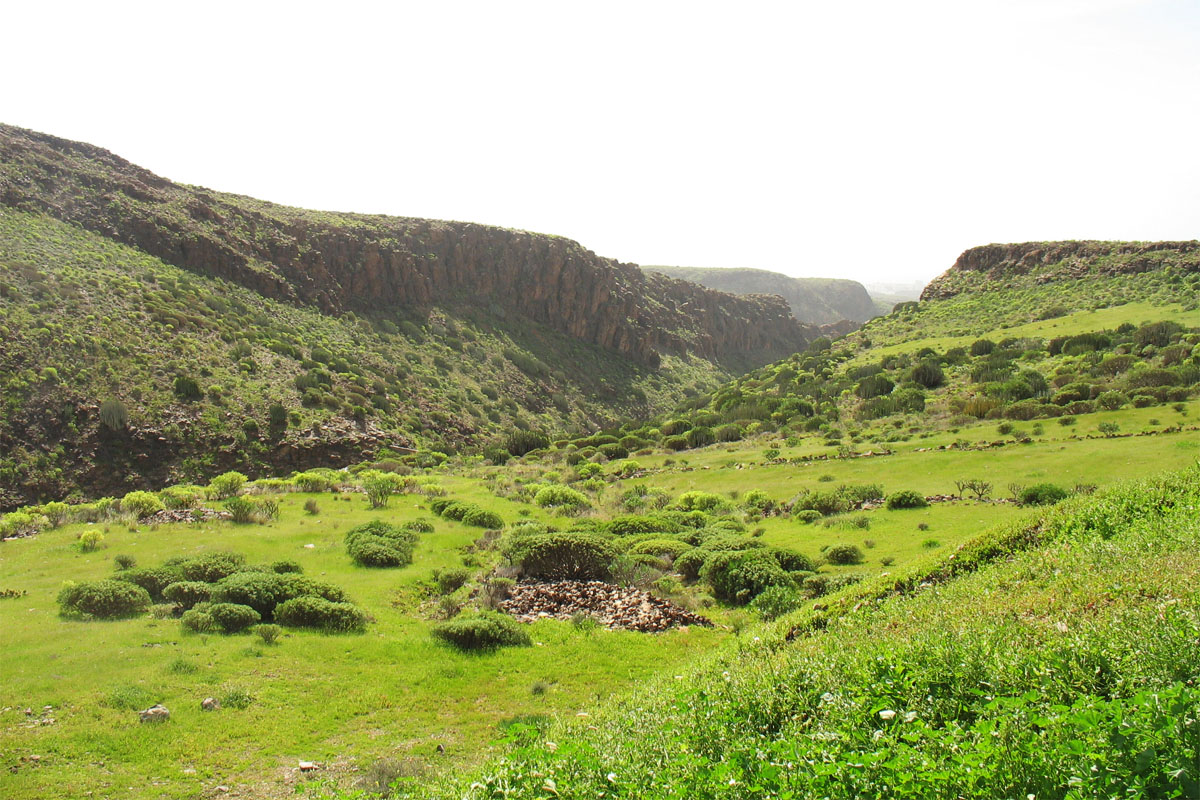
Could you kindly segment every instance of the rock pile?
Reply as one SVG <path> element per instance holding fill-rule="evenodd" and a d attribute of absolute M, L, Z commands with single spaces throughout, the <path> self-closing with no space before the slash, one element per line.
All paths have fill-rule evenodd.
<path fill-rule="evenodd" d="M 604 627 L 645 632 L 659 632 L 678 625 L 712 625 L 709 621 L 670 602 L 634 588 L 621 587 L 597 581 L 565 581 L 544 583 L 522 583 L 514 587 L 507 598 L 499 604 L 501 609 L 511 614 L 520 622 L 531 622 L 543 618 L 566 620 L 581 612 L 590 616 Z"/>
<path fill-rule="evenodd" d="M 166 509 L 145 517 L 139 521 L 144 524 L 161 524 L 170 523 L 228 521 L 232 519 L 232 514 L 228 512 L 204 508 L 182 509 L 174 510 Z"/>

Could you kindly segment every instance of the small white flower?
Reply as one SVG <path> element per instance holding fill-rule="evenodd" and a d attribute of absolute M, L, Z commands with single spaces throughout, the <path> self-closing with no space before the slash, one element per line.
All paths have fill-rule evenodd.
<path fill-rule="evenodd" d="M 616 782 L 617 776 L 615 772 L 611 772 L 607 774 L 606 778 L 609 782 L 614 783 Z"/>
<path fill-rule="evenodd" d="M 552 752 L 556 751 L 558 746 L 556 742 L 550 741 L 546 741 L 545 744 L 546 749 Z"/>
<path fill-rule="evenodd" d="M 904 715 L 903 720 L 906 723 L 910 723 L 914 721 L 917 717 L 917 712 L 913 711 L 909 711 Z"/>
<path fill-rule="evenodd" d="M 896 712 L 893 710 L 887 709 L 889 710 L 883 710 L 879 712 L 880 718 L 886 721 L 890 721 L 896 716 Z"/>
<path fill-rule="evenodd" d="M 826 692 L 820 698 L 823 703 L 828 703 L 834 701 L 835 697 L 832 693 Z"/>

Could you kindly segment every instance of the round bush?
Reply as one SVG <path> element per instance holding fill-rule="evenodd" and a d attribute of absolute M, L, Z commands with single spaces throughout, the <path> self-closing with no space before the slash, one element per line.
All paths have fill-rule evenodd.
<path fill-rule="evenodd" d="M 838 544 L 829 548 L 825 552 L 825 558 L 829 563 L 837 565 L 846 565 L 863 563 L 864 556 L 861 550 L 856 545 L 848 544 Z"/>
<path fill-rule="evenodd" d="M 770 552 L 761 549 L 749 551 L 716 552 L 705 562 L 700 576 L 710 584 L 714 596 L 719 599 L 738 604 L 748 603 L 770 586 L 793 586 L 793 582 Z"/>
<path fill-rule="evenodd" d="M 1056 503 L 1068 497 L 1069 493 L 1063 488 L 1051 483 L 1041 483 L 1024 488 L 1020 494 L 1020 501 L 1022 505 L 1046 505 Z"/>
<path fill-rule="evenodd" d="M 480 508 L 476 507 L 472 507 L 464 516 L 462 520 L 465 524 L 477 527 L 492 529 L 501 529 L 504 525 L 504 521 L 498 513 Z"/>
<path fill-rule="evenodd" d="M 215 583 L 243 568 L 245 563 L 244 556 L 230 552 L 215 552 L 194 558 L 178 561 L 178 568 L 184 580 Z"/>
<path fill-rule="evenodd" d="M 586 495 L 568 487 L 559 485 L 544 486 L 534 497 L 534 503 L 540 507 L 547 508 L 579 509 L 591 506 Z"/>
<path fill-rule="evenodd" d="M 373 521 L 356 527 L 347 532 L 345 539 L 347 553 L 358 565 L 370 567 L 395 567 L 410 564 L 418 535 L 410 529 L 394 526 L 378 520 Z"/>
<path fill-rule="evenodd" d="M 508 646 L 530 646 L 532 642 L 527 632 L 512 617 L 494 612 L 480 612 L 476 614 L 463 615 L 439 624 L 433 628 L 432 633 L 435 637 L 461 650 L 482 650 Z"/>
<path fill-rule="evenodd" d="M 242 631 L 259 622 L 261 617 L 258 611 L 245 605 L 230 603 L 214 603 L 208 609 L 208 613 L 220 629 L 226 633 L 234 633 Z"/>
<path fill-rule="evenodd" d="M 364 612 L 352 604 L 344 602 L 332 602 L 318 597 L 302 596 L 281 603 L 276 609 L 275 620 L 284 626 L 316 628 L 332 632 L 351 632 L 364 630 L 368 619 Z"/>
<path fill-rule="evenodd" d="M 675 507 L 683 511 L 719 511 L 729 509 L 730 503 L 722 497 L 712 493 L 700 491 L 689 491 L 682 494 L 675 503 Z"/>
<path fill-rule="evenodd" d="M 133 491 L 125 495 L 121 501 L 121 510 L 132 514 L 140 520 L 166 508 L 163 503 L 156 495 L 149 492 L 141 491 Z"/>
<path fill-rule="evenodd" d="M 277 560 L 271 564 L 271 570 L 277 574 L 300 574 L 304 571 L 299 563 L 291 560 Z"/>
<path fill-rule="evenodd" d="M 118 574 L 114 579 L 128 582 L 138 586 L 147 591 L 153 602 L 161 602 L 164 598 L 164 589 L 171 584 L 179 581 L 184 577 L 179 569 L 167 566 L 126 570 Z"/>
<path fill-rule="evenodd" d="M 97 618 L 110 619 L 129 617 L 145 612 L 151 604 L 151 597 L 145 589 L 130 582 L 112 579 L 68 585 L 60 591 L 57 598 L 62 613 L 72 616 L 85 615 Z"/>
<path fill-rule="evenodd" d="M 512 563 L 520 567 L 523 573 L 529 577 L 551 580 L 571 579 L 586 580 L 605 580 L 610 576 L 612 562 L 618 553 L 610 541 L 598 535 L 586 533 L 550 533 L 520 538 L 512 543 L 508 554 Z"/>
<path fill-rule="evenodd" d="M 195 608 L 185 612 L 182 616 L 180 622 L 183 629 L 197 633 L 213 633 L 218 631 L 219 627 L 212 615 L 205 610 L 199 608 Z"/>
<path fill-rule="evenodd" d="M 214 478 L 209 485 L 209 490 L 214 499 L 223 500 L 238 494 L 247 481 L 247 476 L 239 472 L 231 471 Z"/>
<path fill-rule="evenodd" d="M 821 519 L 822 515 L 819 511 L 812 509 L 803 509 L 793 513 L 792 518 L 802 524 L 811 524 Z"/>
<path fill-rule="evenodd" d="M 886 504 L 887 508 L 891 510 L 919 508 L 927 507 L 929 505 L 924 496 L 914 491 L 908 490 L 903 490 L 889 495 Z"/>
<path fill-rule="evenodd" d="M 212 592 L 213 603 L 232 604 L 246 606 L 254 610 L 264 619 L 270 619 L 276 607 L 286 595 L 284 578 L 273 573 L 259 572 L 241 572 L 229 576 L 221 580 Z"/>
<path fill-rule="evenodd" d="M 179 606 L 185 610 L 189 610 L 199 603 L 211 600 L 212 589 L 211 585 L 205 583 L 193 581 L 183 581 L 169 584 L 162 591 L 163 599 Z"/>
<path fill-rule="evenodd" d="M 663 446 L 667 449 L 674 451 L 680 451 L 688 449 L 689 445 L 687 439 L 683 436 L 669 436 L 663 440 Z"/>
<path fill-rule="evenodd" d="M 612 518 L 604 527 L 608 532 L 618 536 L 627 536 L 645 533 L 675 533 L 684 530 L 684 525 L 674 520 L 658 515 L 623 515 Z"/>
<path fill-rule="evenodd" d="M 815 571 L 815 565 L 810 558 L 796 551 L 787 548 L 777 547 L 770 547 L 766 549 L 776 560 L 785 572 L 803 571 Z"/>

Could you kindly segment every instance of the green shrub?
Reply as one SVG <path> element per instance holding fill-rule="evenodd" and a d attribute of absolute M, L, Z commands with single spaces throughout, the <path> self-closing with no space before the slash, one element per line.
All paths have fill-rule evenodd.
<path fill-rule="evenodd" d="M 67 585 L 58 593 L 57 600 L 62 614 L 69 616 L 88 616 L 104 619 L 124 618 L 146 612 L 151 603 L 151 596 L 144 588 L 126 581 L 108 579 Z"/>
<path fill-rule="evenodd" d="M 194 608 L 185 612 L 180 619 L 181 627 L 185 630 L 197 633 L 214 633 L 218 631 L 219 627 L 212 615 L 201 608 Z M 207 603 L 203 608 L 208 608 Z"/>
<path fill-rule="evenodd" d="M 560 509 L 566 511 L 573 511 L 588 508 L 591 504 L 586 495 L 568 487 L 559 485 L 550 485 L 542 488 L 534 495 L 534 503 L 540 507 Z"/>
<path fill-rule="evenodd" d="M 134 584 L 145 590 L 154 602 L 161 602 L 164 598 L 163 592 L 167 586 L 181 580 L 185 577 L 177 567 L 163 565 L 165 566 L 127 570 L 120 572 L 114 579 Z"/>
<path fill-rule="evenodd" d="M 507 553 L 511 563 L 521 568 L 523 574 L 529 577 L 550 580 L 570 579 L 587 580 L 605 580 L 610 576 L 612 563 L 617 554 L 616 549 L 608 539 L 594 534 L 582 533 L 549 533 L 523 537 L 512 542 Z"/>
<path fill-rule="evenodd" d="M 786 585 L 776 585 L 767 587 L 750 602 L 750 608 L 758 613 L 766 621 L 771 621 L 792 612 L 799 608 L 804 599 L 802 594 L 794 588 Z"/>
<path fill-rule="evenodd" d="M 824 554 L 826 559 L 829 563 L 837 565 L 845 565 L 858 564 L 863 562 L 864 556 L 861 550 L 856 545 L 848 544 L 839 544 L 829 547 Z"/>
<path fill-rule="evenodd" d="M 224 500 L 224 507 L 229 512 L 234 523 L 243 524 L 248 523 L 253 521 L 256 504 L 249 498 L 242 496 L 234 496 Z"/>
<path fill-rule="evenodd" d="M 903 490 L 895 493 L 888 496 L 886 504 L 887 508 L 891 510 L 923 508 L 929 505 L 924 496 L 912 490 Z"/>
<path fill-rule="evenodd" d="M 462 568 L 449 568 L 435 573 L 435 579 L 440 594 L 447 595 L 452 593 L 463 586 L 471 578 L 471 573 L 468 569 Z"/>
<path fill-rule="evenodd" d="M 1104 392 L 1097 397 L 1096 404 L 1101 408 L 1107 410 L 1116 410 L 1129 403 L 1130 401 L 1128 396 L 1122 392 L 1113 390 Z"/>
<path fill-rule="evenodd" d="M 676 533 L 684 530 L 685 526 L 677 521 L 658 515 L 622 515 L 613 518 L 604 525 L 605 530 L 617 536 L 628 536 L 646 533 Z"/>
<path fill-rule="evenodd" d="M 678 539 L 649 539 L 636 543 L 626 551 L 636 555 L 651 555 L 669 558 L 673 561 L 686 552 L 692 549 L 692 545 Z"/>
<path fill-rule="evenodd" d="M 207 583 L 215 583 L 243 568 L 245 563 L 245 557 L 236 553 L 224 551 L 219 551 L 193 558 L 180 560 L 176 566 L 182 579 L 190 581 L 199 581 Z"/>
<path fill-rule="evenodd" d="M 608 460 L 615 460 L 627 458 L 629 454 L 629 450 L 617 443 L 602 444 L 597 448 L 598 452 L 605 456 Z"/>
<path fill-rule="evenodd" d="M 195 581 L 181 581 L 167 585 L 162 591 L 162 597 L 167 601 L 179 606 L 185 610 L 189 610 L 199 603 L 211 601 L 212 585 Z"/>
<path fill-rule="evenodd" d="M 103 533 L 98 530 L 90 529 L 80 533 L 77 542 L 80 551 L 85 553 L 94 551 L 98 549 L 103 545 L 104 537 Z"/>
<path fill-rule="evenodd" d="M 416 533 L 411 530 L 391 525 L 377 519 L 368 523 L 356 527 L 347 532 L 345 539 L 347 554 L 360 566 L 381 568 L 405 566 L 411 563 L 417 539 Z"/>
<path fill-rule="evenodd" d="M 353 632 L 365 629 L 367 622 L 367 616 L 362 610 L 347 602 L 332 602 L 319 597 L 301 596 L 282 603 L 275 610 L 275 620 L 284 626 L 315 628 L 331 632 Z"/>
<path fill-rule="evenodd" d="M 253 608 L 241 604 L 220 602 L 210 605 L 207 611 L 221 631 L 225 633 L 234 633 L 242 631 L 259 622 L 261 614 Z"/>
<path fill-rule="evenodd" d="M 504 448 L 511 456 L 519 457 L 533 451 L 546 448 L 549 444 L 549 438 L 540 432 L 516 430 L 512 432 L 505 441 Z"/>
<path fill-rule="evenodd" d="M 684 511 L 693 511 L 697 510 L 707 512 L 728 510 L 731 506 L 726 499 L 713 493 L 698 491 L 688 491 L 679 496 L 674 505 L 678 509 Z"/>
<path fill-rule="evenodd" d="M 432 630 L 432 635 L 458 649 L 466 651 L 492 649 L 508 646 L 530 646 L 532 642 L 527 632 L 512 618 L 503 614 L 487 611 L 470 614 L 465 614 L 437 625 Z"/>
<path fill-rule="evenodd" d="M 238 572 L 223 578 L 212 591 L 212 599 L 213 603 L 241 605 L 252 608 L 264 619 L 270 619 L 276 607 L 287 595 L 286 584 L 283 577 L 269 572 Z"/>
<path fill-rule="evenodd" d="M 1022 505 L 1047 505 L 1057 503 L 1069 496 L 1069 492 L 1061 487 L 1051 483 L 1040 483 L 1025 488 L 1021 490 L 1019 498 Z"/>
<path fill-rule="evenodd" d="M 134 568 L 136 565 L 136 560 L 134 556 L 126 554 L 119 554 L 113 557 L 116 570 L 128 570 Z"/>
<path fill-rule="evenodd" d="M 116 399 L 108 399 L 101 403 L 99 411 L 100 420 L 105 427 L 114 432 L 124 431 L 127 427 L 129 422 L 129 413 L 124 403 Z"/>
<path fill-rule="evenodd" d="M 237 471 L 230 471 L 213 478 L 208 487 L 210 494 L 214 499 L 221 500 L 226 499 L 238 494 L 244 486 L 247 480 L 247 476 Z"/>
<path fill-rule="evenodd" d="M 180 399 L 186 401 L 194 401 L 203 398 L 203 392 L 196 380 L 188 376 L 179 375 L 174 379 L 173 388 L 175 395 Z"/>
<path fill-rule="evenodd" d="M 477 527 L 493 529 L 498 529 L 503 528 L 504 522 L 498 513 L 477 507 L 472 507 L 463 515 L 462 522 L 465 524 Z"/>
<path fill-rule="evenodd" d="M 776 560 L 785 572 L 807 571 L 814 571 L 816 567 L 810 558 L 796 551 L 781 547 L 768 547 L 767 550 Z"/>
<path fill-rule="evenodd" d="M 811 509 L 803 509 L 793 513 L 791 518 L 802 524 L 811 524 L 821 519 L 822 515 L 819 511 Z"/>
<path fill-rule="evenodd" d="M 133 514 L 136 518 L 141 519 L 164 509 L 164 504 L 156 495 L 145 491 L 133 491 L 128 493 L 122 498 L 120 506 L 122 511 Z"/>
<path fill-rule="evenodd" d="M 700 577 L 711 585 L 713 595 L 719 599 L 739 604 L 746 604 L 770 586 L 793 586 L 793 582 L 772 554 L 765 550 L 717 552 L 705 561 Z"/>
<path fill-rule="evenodd" d="M 292 479 L 301 492 L 312 493 L 328 491 L 333 485 L 332 481 L 324 475 L 316 472 L 304 472 L 294 475 Z"/>
<path fill-rule="evenodd" d="M 687 439 L 683 436 L 671 436 L 664 439 L 662 444 L 665 448 L 676 452 L 688 449 L 689 445 Z"/>
<path fill-rule="evenodd" d="M 275 643 L 282 633 L 282 627 L 276 624 L 265 623 L 267 624 L 260 624 L 255 626 L 254 632 L 261 640 L 265 645 L 270 645 Z"/>
<path fill-rule="evenodd" d="M 271 571 L 277 574 L 303 574 L 303 569 L 298 562 L 291 560 L 278 560 L 271 563 L 270 567 Z"/>

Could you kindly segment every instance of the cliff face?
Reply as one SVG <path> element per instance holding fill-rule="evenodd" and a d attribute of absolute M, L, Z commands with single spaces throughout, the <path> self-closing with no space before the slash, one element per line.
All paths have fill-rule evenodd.
<path fill-rule="evenodd" d="M 951 268 L 929 284 L 922 293 L 921 300 L 945 299 L 977 287 L 980 283 L 1005 281 L 1026 275 L 1038 283 L 1080 279 L 1092 275 L 1109 275 L 1147 272 L 1169 266 L 1177 267 L 1189 272 L 1200 271 L 1200 241 L 1152 242 L 1061 241 L 1008 244 L 991 244 L 965 250 Z"/>
<path fill-rule="evenodd" d="M 763 363 L 802 348 L 818 332 L 795 321 L 782 299 L 769 296 L 736 296 L 659 276 L 646 276 L 635 266 L 600 257 L 575 242 L 563 238 L 468 223 L 306 211 L 171 183 L 102 149 L 12 127 L 0 125 L 0 204 L 28 211 L 40 211 L 127 244 L 183 268 L 228 279 L 276 300 L 315 306 L 326 312 L 373 311 L 454 301 L 483 303 L 527 317 L 645 364 L 656 365 L 662 352 L 691 352 L 707 358 L 736 356 Z"/>
<path fill-rule="evenodd" d="M 824 325 L 842 321 L 863 322 L 878 314 L 875 305 L 864 286 L 858 282 L 844 279 L 798 278 L 761 269 L 646 266 L 646 270 L 697 283 L 710 288 L 742 295 L 753 294 L 774 294 L 785 298 L 795 318 L 805 323 Z"/>

